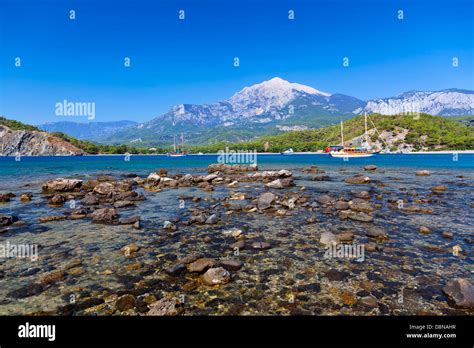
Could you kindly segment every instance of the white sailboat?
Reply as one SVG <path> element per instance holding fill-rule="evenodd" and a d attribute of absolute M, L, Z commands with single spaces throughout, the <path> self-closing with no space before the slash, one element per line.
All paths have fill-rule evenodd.
<path fill-rule="evenodd" d="M 290 155 L 294 153 L 293 149 L 291 148 L 287 150 L 286 150 L 280 153 L 283 155 Z"/>
<path fill-rule="evenodd" d="M 188 152 L 183 150 L 184 146 L 184 137 L 185 136 L 181 135 L 182 141 L 181 150 L 178 145 L 178 147 L 177 148 L 176 141 L 176 136 L 174 136 L 173 152 L 167 153 L 168 157 L 182 157 L 187 156 Z"/>
<path fill-rule="evenodd" d="M 339 158 L 359 158 L 370 157 L 374 156 L 381 151 L 373 151 L 370 146 L 368 140 L 367 119 L 367 115 L 365 112 L 364 116 L 365 126 L 364 139 L 365 141 L 362 147 L 357 147 L 353 146 L 349 147 L 344 146 L 344 140 L 343 121 L 341 121 L 341 145 L 332 146 L 328 146 L 325 151 L 332 157 Z"/>

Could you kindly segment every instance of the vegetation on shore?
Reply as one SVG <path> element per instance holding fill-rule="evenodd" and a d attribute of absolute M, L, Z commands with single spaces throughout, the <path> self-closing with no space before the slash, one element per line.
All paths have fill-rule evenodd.
<path fill-rule="evenodd" d="M 474 127 L 461 123 L 453 118 L 442 117 L 423 114 L 415 116 L 411 115 L 402 115 L 388 116 L 375 114 L 370 116 L 370 120 L 375 124 L 379 132 L 389 131 L 396 135 L 407 130 L 404 140 L 398 140 L 389 145 L 391 151 L 395 150 L 400 143 L 412 144 L 414 150 L 474 150 Z M 288 132 L 280 134 L 262 136 L 250 141 L 236 143 L 224 142 L 218 142 L 213 144 L 192 146 L 188 148 L 190 153 L 215 153 L 226 148 L 233 150 L 256 150 L 260 152 L 280 152 L 292 148 L 295 152 L 316 151 L 324 149 L 327 145 L 340 143 L 340 125 L 331 126 L 318 129 Z M 157 147 L 151 148 L 126 145 L 107 145 L 97 144 L 89 141 L 79 140 L 60 132 L 49 133 L 66 141 L 89 154 L 160 154 L 168 152 L 171 148 Z M 344 129 L 345 139 L 351 139 L 362 135 L 364 131 L 364 116 L 357 116 L 344 122 Z M 0 116 L 0 125 L 4 125 L 14 130 L 42 131 L 36 127 L 12 120 Z M 371 134 L 373 142 L 378 138 L 377 134 Z M 369 122 L 369 129 L 374 126 Z"/>
<path fill-rule="evenodd" d="M 404 129 L 409 130 L 403 142 L 412 144 L 415 150 L 427 149 L 434 150 L 465 150 L 474 149 L 474 128 L 444 117 L 422 114 L 417 116 L 409 115 L 388 116 L 375 114 L 370 116 L 379 132 L 388 131 L 399 133 Z M 311 130 L 294 131 L 272 136 L 263 136 L 254 140 L 237 144 L 219 143 L 193 147 L 194 152 L 212 153 L 227 147 L 234 150 L 256 150 L 260 152 L 280 152 L 290 148 L 298 152 L 321 150 L 331 144 L 340 144 L 340 124 L 324 128 Z M 351 139 L 364 134 L 364 116 L 358 116 L 344 122 L 344 133 L 345 139 Z M 398 144 L 395 142 L 390 149 L 394 150 Z M 375 141 L 378 135 L 374 134 L 370 137 Z M 369 129 L 373 127 L 369 122 Z"/>

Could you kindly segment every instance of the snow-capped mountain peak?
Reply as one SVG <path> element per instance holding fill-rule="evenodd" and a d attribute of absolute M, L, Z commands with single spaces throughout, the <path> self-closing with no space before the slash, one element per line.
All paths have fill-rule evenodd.
<path fill-rule="evenodd" d="M 244 88 L 232 96 L 229 101 L 235 111 L 241 113 L 245 116 L 255 116 L 253 110 L 247 115 L 245 111 L 249 109 L 249 107 L 266 112 L 273 108 L 281 108 L 297 98 L 305 94 L 313 96 L 326 97 L 330 97 L 331 94 L 317 90 L 311 87 L 296 83 L 292 83 L 277 76 L 272 79 Z"/>
<path fill-rule="evenodd" d="M 399 114 L 410 112 L 421 112 L 433 115 L 469 115 L 473 114 L 474 108 L 474 93 L 471 91 L 453 89 L 437 91 L 411 91 L 403 93 L 395 97 L 391 98 L 378 99 L 369 101 L 362 112 L 379 113 L 388 115 Z"/>

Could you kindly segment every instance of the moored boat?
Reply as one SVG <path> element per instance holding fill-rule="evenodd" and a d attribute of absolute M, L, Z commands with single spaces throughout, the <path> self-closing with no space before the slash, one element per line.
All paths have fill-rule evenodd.
<path fill-rule="evenodd" d="M 331 157 L 340 158 L 359 158 L 370 157 L 374 156 L 380 152 L 380 150 L 373 150 L 369 144 L 368 140 L 367 119 L 367 114 L 364 115 L 365 125 L 365 129 L 364 136 L 365 142 L 364 146 L 344 146 L 344 138 L 343 123 L 341 120 L 341 145 L 330 146 L 326 147 L 325 152 L 329 154 Z"/>

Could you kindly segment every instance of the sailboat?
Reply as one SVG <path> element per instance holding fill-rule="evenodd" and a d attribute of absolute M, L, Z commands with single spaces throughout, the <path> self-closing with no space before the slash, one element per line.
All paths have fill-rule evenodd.
<path fill-rule="evenodd" d="M 282 152 L 280 153 L 283 155 L 292 155 L 294 152 L 292 148 L 289 149 Z"/>
<path fill-rule="evenodd" d="M 183 150 L 184 148 L 184 137 L 182 133 L 181 138 L 181 148 L 178 147 L 176 143 L 176 136 L 174 136 L 173 152 L 169 152 L 167 155 L 170 157 L 182 157 L 187 156 L 188 152 Z"/>
<path fill-rule="evenodd" d="M 331 146 L 326 147 L 325 152 L 328 153 L 331 157 L 340 158 L 357 158 L 370 157 L 374 156 L 381 151 L 373 151 L 370 146 L 368 142 L 367 117 L 366 112 L 364 115 L 365 125 L 365 129 L 364 136 L 365 142 L 362 147 L 350 146 L 344 146 L 344 138 L 343 123 L 341 120 L 341 145 Z"/>

